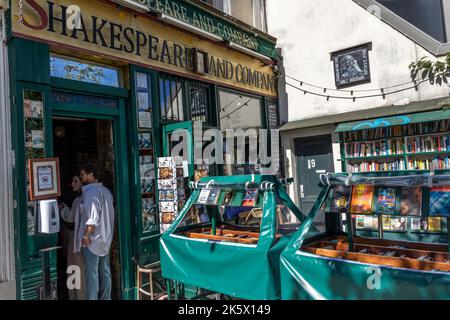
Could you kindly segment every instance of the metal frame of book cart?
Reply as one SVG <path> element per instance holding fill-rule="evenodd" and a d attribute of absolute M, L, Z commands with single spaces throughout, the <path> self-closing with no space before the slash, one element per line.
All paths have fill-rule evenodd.
<path fill-rule="evenodd" d="M 191 183 L 192 193 L 176 220 L 171 226 L 161 237 L 160 244 L 162 273 L 168 284 L 168 296 L 172 298 L 172 290 L 171 283 L 174 282 L 175 299 L 187 297 L 183 291 L 188 286 L 200 288 L 205 292 L 215 292 L 235 298 L 250 299 L 278 299 L 282 296 L 279 279 L 279 256 L 291 238 L 298 226 L 290 229 L 290 233 L 276 233 L 281 229 L 277 222 L 277 204 L 284 204 L 301 222 L 305 218 L 284 190 L 283 185 L 288 183 L 287 178 L 280 182 L 275 176 L 267 175 L 244 175 L 242 176 L 216 177 L 204 177 L 197 183 Z M 210 218 L 210 222 L 198 225 L 178 227 L 188 213 L 191 207 L 196 204 L 202 188 L 220 188 L 221 192 L 217 204 L 221 204 L 227 190 L 232 189 L 235 193 L 231 205 L 237 207 L 241 206 L 246 189 L 259 189 L 256 207 L 262 208 L 262 218 L 257 240 L 253 243 L 244 243 L 224 241 L 220 240 L 222 233 L 214 214 L 215 206 L 206 206 Z M 205 238 L 191 238 L 185 235 L 200 227 L 209 229 Z M 192 299 L 202 298 L 198 296 Z"/>
<path fill-rule="evenodd" d="M 283 252 L 280 259 L 281 271 L 282 299 L 400 299 L 450 299 L 450 265 L 449 261 L 450 243 L 448 233 L 450 218 L 447 216 L 447 225 L 446 240 L 438 244 L 420 242 L 398 241 L 354 236 L 351 215 L 347 213 L 347 233 L 336 227 L 339 219 L 330 218 L 334 223 L 327 223 L 326 232 L 319 234 L 310 231 L 319 212 L 325 212 L 334 187 L 340 185 L 352 186 L 357 185 L 372 185 L 382 187 L 433 187 L 450 186 L 450 174 L 436 174 L 432 172 L 403 174 L 392 172 L 391 173 L 364 175 L 338 174 L 321 174 L 322 189 L 310 213 Z M 438 263 L 422 263 L 413 256 L 426 251 L 443 260 Z M 385 254 L 388 247 L 403 254 L 398 257 L 377 257 Z M 386 247 L 378 247 L 384 240 Z M 378 238 L 383 238 L 382 230 Z M 360 248 L 371 248 L 365 251 Z M 351 203 L 351 192 L 349 202 Z"/>

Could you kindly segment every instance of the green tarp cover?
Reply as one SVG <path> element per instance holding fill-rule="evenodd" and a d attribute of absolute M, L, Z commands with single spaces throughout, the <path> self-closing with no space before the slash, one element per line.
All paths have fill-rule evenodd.
<path fill-rule="evenodd" d="M 196 203 L 200 191 L 195 189 L 172 226 L 162 235 L 160 240 L 162 273 L 164 278 L 174 280 L 186 284 L 245 299 L 271 300 L 280 298 L 281 294 L 279 270 L 280 265 L 279 258 L 282 251 L 290 240 L 292 235 L 285 235 L 276 241 L 277 226 L 276 215 L 276 197 L 286 204 L 297 217 L 302 219 L 302 214 L 293 204 L 277 179 L 273 176 L 240 176 L 203 178 L 200 182 L 208 182 L 213 179 L 216 184 L 241 184 L 252 180 L 257 183 L 268 181 L 275 184 L 274 191 L 263 191 L 263 210 L 259 240 L 256 245 L 249 245 L 237 243 L 218 242 L 200 239 L 192 239 L 174 234 L 177 227 L 192 205 Z M 195 225 L 191 228 L 199 227 Z"/>
<path fill-rule="evenodd" d="M 376 119 L 371 119 L 358 121 L 339 124 L 335 132 L 344 132 L 378 128 L 402 125 L 409 125 L 407 124 L 426 122 L 432 121 L 450 119 L 450 109 L 448 110 L 441 110 L 428 112 L 409 114 L 405 115 L 388 117 Z"/>
<path fill-rule="evenodd" d="M 298 250 L 309 235 L 309 231 L 315 218 L 327 197 L 331 187 L 326 185 L 323 189 L 310 213 L 283 252 L 280 258 L 281 271 L 282 299 L 328 299 L 335 300 L 346 299 L 355 300 L 360 299 L 365 300 L 388 299 L 450 299 L 450 273 L 434 271 L 422 271 L 390 267 L 324 257 Z"/>

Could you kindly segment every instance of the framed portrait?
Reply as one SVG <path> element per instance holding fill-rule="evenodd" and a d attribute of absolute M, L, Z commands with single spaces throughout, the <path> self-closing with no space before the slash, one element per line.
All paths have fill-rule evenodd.
<path fill-rule="evenodd" d="M 333 62 L 336 87 L 341 88 L 358 84 L 367 83 L 371 81 L 370 71 L 369 56 L 368 52 L 371 50 L 371 44 L 370 43 L 331 53 L 331 59 Z"/>
<path fill-rule="evenodd" d="M 28 167 L 30 186 L 30 201 L 58 198 L 61 195 L 59 167 L 59 158 L 44 158 L 42 159 L 28 159 Z"/>

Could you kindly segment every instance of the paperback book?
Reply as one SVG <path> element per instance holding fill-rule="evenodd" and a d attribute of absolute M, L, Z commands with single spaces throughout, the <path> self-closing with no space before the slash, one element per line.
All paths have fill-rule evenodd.
<path fill-rule="evenodd" d="M 210 190 L 207 200 L 207 204 L 210 205 L 216 205 L 218 201 L 218 199 L 220 195 L 221 189 L 217 188 L 214 188 Z"/>
<path fill-rule="evenodd" d="M 232 201 L 234 194 L 233 190 L 229 190 L 227 191 L 226 192 L 224 198 L 222 202 L 222 205 L 227 206 L 229 206 L 232 202 Z"/>
<path fill-rule="evenodd" d="M 391 229 L 389 230 L 396 231 L 407 231 L 407 218 L 405 217 L 391 217 Z"/>
<path fill-rule="evenodd" d="M 353 214 L 372 214 L 372 203 L 374 192 L 374 186 L 370 185 L 357 185 L 353 187 L 352 196 L 350 207 L 350 212 Z"/>
<path fill-rule="evenodd" d="M 430 216 L 441 216 L 450 217 L 450 187 L 435 187 L 430 189 L 430 213 L 429 211 Z"/>
<path fill-rule="evenodd" d="M 392 188 L 379 188 L 378 191 L 377 213 L 380 214 L 389 214 L 391 215 L 395 213 L 396 199 L 396 189 Z"/>
<path fill-rule="evenodd" d="M 400 211 L 401 215 L 412 215 L 419 216 L 421 215 L 422 201 L 422 189 L 419 187 L 412 188 L 401 188 L 401 209 Z"/>
<path fill-rule="evenodd" d="M 333 212 L 337 212 L 341 213 L 344 212 L 348 212 L 349 204 L 350 191 L 350 187 L 345 186 L 341 185 L 339 185 L 333 188 L 333 198 L 331 206 L 331 211 Z"/>
<path fill-rule="evenodd" d="M 257 201 L 258 195 L 258 189 L 247 189 L 242 203 L 242 206 L 255 206 Z"/>
<path fill-rule="evenodd" d="M 207 204 L 208 199 L 211 189 L 202 189 L 198 198 L 197 203 L 200 204 Z"/>

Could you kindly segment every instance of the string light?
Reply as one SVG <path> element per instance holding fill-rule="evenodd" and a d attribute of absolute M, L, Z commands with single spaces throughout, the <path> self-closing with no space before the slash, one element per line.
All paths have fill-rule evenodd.
<path fill-rule="evenodd" d="M 415 85 L 417 84 L 417 80 L 415 80 L 395 85 L 391 86 L 389 86 L 379 89 L 368 89 L 350 90 L 346 90 L 329 88 L 321 86 L 318 86 L 304 81 L 297 79 L 296 78 L 286 74 L 281 74 L 281 76 L 285 76 L 285 77 L 300 83 L 301 87 L 306 85 L 307 86 L 318 89 L 323 90 L 324 90 L 324 94 L 327 90 L 328 91 L 343 93 L 350 93 L 352 96 L 354 93 L 365 92 L 371 92 L 388 90 L 393 89 L 404 86 L 413 84 Z M 431 80 L 428 76 L 427 78 L 423 79 L 420 83 Z"/>
<path fill-rule="evenodd" d="M 414 89 L 419 85 L 427 81 L 426 79 L 419 82 L 412 86 L 406 88 L 395 90 L 396 91 L 387 92 L 383 91 L 386 89 L 376 89 L 378 90 L 382 92 L 383 93 L 370 95 L 354 96 L 343 96 L 325 95 L 321 93 L 317 93 L 303 89 L 287 82 L 285 84 L 304 93 L 304 95 L 309 94 L 326 98 L 328 102 L 331 99 L 339 99 L 350 100 L 350 98 L 354 102 L 358 99 L 370 98 L 381 97 L 386 98 L 386 96 L 413 89 Z"/>
<path fill-rule="evenodd" d="M 241 109 L 246 106 L 248 106 L 249 102 L 254 98 L 251 98 L 249 99 L 242 105 L 238 108 L 225 115 L 220 118 L 220 120 L 226 118 L 230 118 L 230 114 L 231 115 Z"/>

